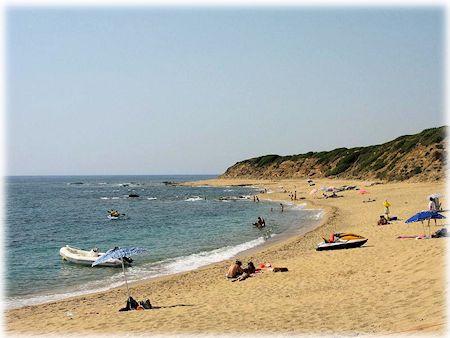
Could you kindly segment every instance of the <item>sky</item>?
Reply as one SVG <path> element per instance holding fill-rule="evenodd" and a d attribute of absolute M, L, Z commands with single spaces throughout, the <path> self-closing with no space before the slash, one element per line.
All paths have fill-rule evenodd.
<path fill-rule="evenodd" d="M 439 7 L 402 8 L 300 7 L 278 8 L 118 7 L 54 8 L 8 7 L 6 13 L 6 175 L 194 174 L 219 174 L 238 161 L 267 154 L 286 155 L 384 143 L 397 137 L 444 124 L 444 9 Z"/>

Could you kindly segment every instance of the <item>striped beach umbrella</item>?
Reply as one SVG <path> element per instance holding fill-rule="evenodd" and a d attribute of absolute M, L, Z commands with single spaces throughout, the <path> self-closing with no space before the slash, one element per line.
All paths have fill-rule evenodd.
<path fill-rule="evenodd" d="M 98 258 L 92 265 L 93 266 L 100 264 L 111 259 L 120 259 L 122 262 L 122 266 L 127 290 L 128 300 L 130 297 L 130 295 L 124 267 L 124 258 L 143 253 L 147 252 L 147 250 L 143 248 L 135 247 L 128 247 L 122 248 L 116 247 L 116 248 L 108 250 L 105 254 Z"/>

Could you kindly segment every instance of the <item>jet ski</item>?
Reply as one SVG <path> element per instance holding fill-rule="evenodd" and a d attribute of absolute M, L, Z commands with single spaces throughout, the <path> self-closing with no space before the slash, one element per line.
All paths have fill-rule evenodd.
<path fill-rule="evenodd" d="M 368 239 L 356 234 L 348 233 L 335 233 L 331 235 L 329 240 L 323 238 L 324 240 L 323 242 L 319 243 L 316 249 L 318 251 L 330 250 L 345 249 L 354 248 L 359 247 L 365 244 L 368 240 Z"/>

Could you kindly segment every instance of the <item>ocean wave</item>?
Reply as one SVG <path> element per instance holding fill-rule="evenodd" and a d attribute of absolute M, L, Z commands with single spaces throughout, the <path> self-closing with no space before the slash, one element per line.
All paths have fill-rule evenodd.
<path fill-rule="evenodd" d="M 193 196 L 195 197 L 190 197 L 184 200 L 187 201 L 200 201 L 205 199 L 199 196 Z"/>
<path fill-rule="evenodd" d="M 293 203 L 289 203 L 289 209 L 296 210 L 303 210 L 306 206 L 307 204 L 306 203 L 298 204 Z"/>
<path fill-rule="evenodd" d="M 111 198 L 107 197 L 100 197 L 100 199 L 104 200 L 108 200 Z"/>
<path fill-rule="evenodd" d="M 312 216 L 312 219 L 316 220 L 320 220 L 324 216 L 325 212 L 324 210 L 320 210 L 314 209 L 318 211 L 317 212 L 316 214 Z M 307 210 L 314 210 L 312 209 L 304 209 Z"/>
<path fill-rule="evenodd" d="M 147 200 L 157 200 L 157 198 L 155 197 L 147 197 Z"/>

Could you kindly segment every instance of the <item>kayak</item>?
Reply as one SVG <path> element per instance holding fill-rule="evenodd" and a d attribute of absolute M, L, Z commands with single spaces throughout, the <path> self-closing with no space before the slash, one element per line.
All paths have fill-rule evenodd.
<path fill-rule="evenodd" d="M 60 254 L 63 260 L 68 261 L 72 263 L 89 266 L 94 262 L 100 257 L 106 253 L 99 252 L 97 248 L 92 249 L 88 251 L 66 245 L 60 249 Z M 122 261 L 118 259 L 111 259 L 107 261 L 98 265 L 98 266 L 117 267 L 122 267 Z M 124 259 L 124 265 L 129 265 L 128 261 Z"/>

